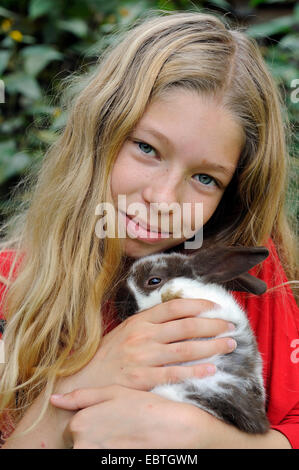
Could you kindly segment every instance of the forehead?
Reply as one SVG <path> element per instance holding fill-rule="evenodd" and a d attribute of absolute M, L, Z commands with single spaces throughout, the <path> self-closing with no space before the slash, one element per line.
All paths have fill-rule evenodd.
<path fill-rule="evenodd" d="M 172 150 L 174 155 L 176 154 L 188 159 L 190 165 L 195 166 L 198 162 L 205 161 L 219 163 L 219 161 L 235 167 L 245 141 L 244 132 L 236 118 L 213 97 L 205 97 L 188 90 L 178 89 L 167 92 L 163 97 L 157 98 L 150 103 L 135 129 L 142 132 L 147 136 L 152 138 L 154 143 L 158 141 Z M 166 137 L 160 138 L 151 131 L 155 130 Z"/>

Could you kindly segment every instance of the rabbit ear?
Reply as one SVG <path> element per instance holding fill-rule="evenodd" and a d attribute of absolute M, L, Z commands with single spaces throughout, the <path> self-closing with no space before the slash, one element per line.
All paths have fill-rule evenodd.
<path fill-rule="evenodd" d="M 202 277 L 205 282 L 226 283 L 230 281 L 239 279 L 239 285 L 249 290 L 257 288 L 257 282 L 251 282 L 253 277 L 243 276 L 250 269 L 264 260 L 269 255 L 269 251 L 264 247 L 232 247 L 219 246 L 205 250 L 200 250 L 191 256 L 195 273 Z"/>
<path fill-rule="evenodd" d="M 264 293 L 267 289 L 267 284 L 263 281 L 247 273 L 242 274 L 233 280 L 223 283 L 223 286 L 228 289 L 233 291 L 248 292 L 256 295 L 260 295 Z"/>

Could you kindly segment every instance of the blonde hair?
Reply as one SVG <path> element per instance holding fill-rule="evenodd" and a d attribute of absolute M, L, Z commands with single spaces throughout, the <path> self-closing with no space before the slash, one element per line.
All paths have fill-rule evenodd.
<path fill-rule="evenodd" d="M 119 239 L 101 239 L 95 236 L 95 208 L 101 202 L 113 200 L 110 191 L 110 174 L 119 151 L 126 138 L 142 116 L 150 101 L 177 87 L 215 97 L 242 125 L 246 138 L 236 174 L 213 217 L 207 224 L 206 235 L 231 244 L 262 245 L 272 236 L 290 280 L 297 276 L 295 261 L 295 240 L 285 213 L 285 198 L 289 161 L 285 137 L 290 129 L 282 117 L 282 98 L 265 65 L 257 44 L 236 27 L 232 28 L 214 15 L 194 12 L 152 12 L 122 36 L 121 41 L 104 52 L 91 74 L 84 77 L 82 90 L 68 101 L 69 117 L 64 130 L 47 153 L 37 176 L 37 181 L 31 184 L 29 201 L 6 227 L 6 237 L 0 248 L 13 250 L 22 260 L 15 280 L 10 279 L 6 300 L 7 324 L 5 339 L 7 363 L 2 376 L 0 410 L 10 409 L 15 419 L 20 419 L 27 408 L 42 390 L 46 390 L 44 412 L 56 378 L 73 374 L 84 366 L 94 355 L 100 344 L 103 332 L 102 309 L 122 270 L 123 248 Z M 80 82 L 76 78 L 74 91 Z M 15 408 L 16 394 L 19 404 Z"/>

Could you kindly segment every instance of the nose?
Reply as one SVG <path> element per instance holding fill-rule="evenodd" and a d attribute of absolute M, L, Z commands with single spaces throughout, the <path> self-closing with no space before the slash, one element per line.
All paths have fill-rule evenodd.
<path fill-rule="evenodd" d="M 165 171 L 159 175 L 155 175 L 155 176 L 146 186 L 143 190 L 143 198 L 146 203 L 151 205 L 151 207 L 160 206 L 160 210 L 161 214 L 165 212 L 166 213 L 173 212 L 173 208 L 170 212 L 169 208 L 172 206 L 177 206 L 180 202 L 180 179 L 178 174 L 174 175 L 167 171 Z"/>
<path fill-rule="evenodd" d="M 171 171 L 164 171 L 154 176 L 143 189 L 143 199 L 145 203 L 149 208 L 150 220 L 154 221 L 154 226 L 158 226 L 161 230 L 166 232 L 170 231 L 176 236 L 180 238 L 182 231 L 182 217 L 181 202 L 182 178 L 181 173 L 177 170 Z"/>

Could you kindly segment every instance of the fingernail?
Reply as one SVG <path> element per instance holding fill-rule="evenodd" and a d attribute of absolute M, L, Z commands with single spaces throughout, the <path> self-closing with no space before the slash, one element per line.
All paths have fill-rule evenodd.
<path fill-rule="evenodd" d="M 55 399 L 59 399 L 63 397 L 63 394 L 53 394 L 52 393 L 51 398 L 55 400 Z"/>
<path fill-rule="evenodd" d="M 229 321 L 228 326 L 229 331 L 234 331 L 235 330 L 235 326 L 231 321 L 230 323 Z"/>
<path fill-rule="evenodd" d="M 236 349 L 237 344 L 235 340 L 233 339 L 228 339 L 227 342 L 228 348 L 229 346 L 229 351 L 234 351 L 232 350 Z"/>

